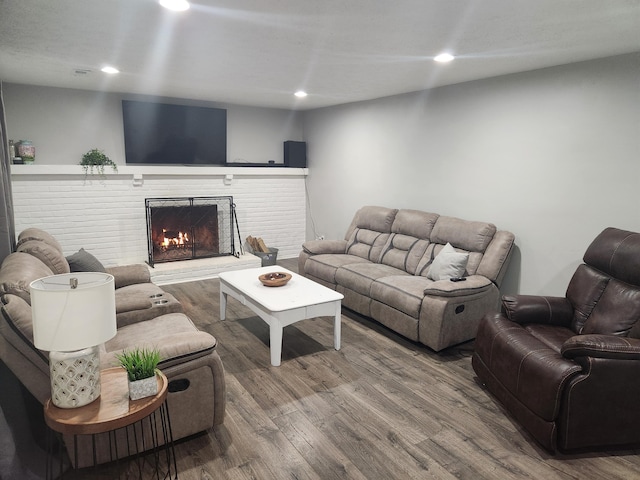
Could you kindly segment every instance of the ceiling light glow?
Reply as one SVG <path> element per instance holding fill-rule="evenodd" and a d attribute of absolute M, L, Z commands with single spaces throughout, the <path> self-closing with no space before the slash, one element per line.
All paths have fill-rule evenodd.
<path fill-rule="evenodd" d="M 434 57 L 434 61 L 441 63 L 447 63 L 452 61 L 455 57 L 452 55 L 448 53 L 442 53 Z"/>
<path fill-rule="evenodd" d="M 305 91 L 299 90 L 294 93 L 295 96 L 299 98 L 303 98 L 307 96 L 308 95 Z"/>
<path fill-rule="evenodd" d="M 187 0 L 159 0 L 159 4 L 165 8 L 174 11 L 185 11 L 189 9 L 190 5 Z"/>
<path fill-rule="evenodd" d="M 111 66 L 105 66 L 100 70 L 104 73 L 111 74 L 115 74 L 119 73 L 119 70 Z"/>

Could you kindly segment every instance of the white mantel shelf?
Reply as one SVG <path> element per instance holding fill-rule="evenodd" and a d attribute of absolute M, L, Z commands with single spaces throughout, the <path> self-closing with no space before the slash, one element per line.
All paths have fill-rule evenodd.
<path fill-rule="evenodd" d="M 140 166 L 118 165 L 118 172 L 113 172 L 108 166 L 105 170 L 105 178 L 116 178 L 120 176 L 130 176 L 134 175 L 153 176 L 187 177 L 200 176 L 225 177 L 225 175 L 262 177 L 269 176 L 308 176 L 308 168 L 293 168 L 281 166 L 249 167 L 203 166 Z M 78 165 L 11 165 L 11 175 L 16 176 L 85 176 L 84 170 Z"/>

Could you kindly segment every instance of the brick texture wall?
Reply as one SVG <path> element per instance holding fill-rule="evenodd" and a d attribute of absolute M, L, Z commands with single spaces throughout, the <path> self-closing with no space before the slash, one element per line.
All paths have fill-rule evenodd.
<path fill-rule="evenodd" d="M 204 173 L 195 175 L 193 168 L 186 174 L 173 175 L 143 174 L 142 185 L 135 185 L 132 174 L 120 173 L 102 179 L 85 180 L 83 174 L 55 174 L 39 175 L 35 166 L 32 174 L 24 174 L 26 166 L 12 176 L 16 233 L 30 226 L 42 228 L 56 237 L 63 246 L 66 256 L 84 247 L 107 266 L 147 261 L 148 257 L 146 238 L 145 198 L 204 196 L 233 196 L 243 246 L 248 235 L 262 237 L 267 245 L 279 249 L 278 258 L 293 258 L 297 256 L 305 239 L 305 174 L 265 175 L 249 173 L 234 174 L 229 186 L 225 182 L 225 175 Z"/>

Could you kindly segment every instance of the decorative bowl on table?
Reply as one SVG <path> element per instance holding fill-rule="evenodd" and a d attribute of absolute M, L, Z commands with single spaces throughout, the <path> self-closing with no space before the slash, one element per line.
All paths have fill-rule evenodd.
<path fill-rule="evenodd" d="M 292 278 L 291 274 L 282 272 L 272 272 L 263 274 L 258 277 L 261 283 L 266 286 L 271 287 L 279 287 L 284 285 Z"/>

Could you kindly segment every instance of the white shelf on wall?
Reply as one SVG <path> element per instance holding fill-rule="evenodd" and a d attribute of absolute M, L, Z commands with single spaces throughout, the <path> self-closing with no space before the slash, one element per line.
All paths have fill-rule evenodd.
<path fill-rule="evenodd" d="M 213 176 L 225 177 L 226 175 L 243 176 L 305 176 L 309 174 L 307 168 L 295 168 L 280 166 L 250 167 L 202 166 L 142 166 L 118 165 L 118 172 L 113 172 L 109 167 L 105 168 L 105 177 L 109 178 L 113 177 L 138 175 L 149 176 L 169 176 L 173 177 L 186 176 Z M 85 174 L 81 166 L 77 165 L 11 165 L 11 176 L 23 175 L 36 176 L 49 176 L 53 175 L 70 176 L 84 176 Z"/>

